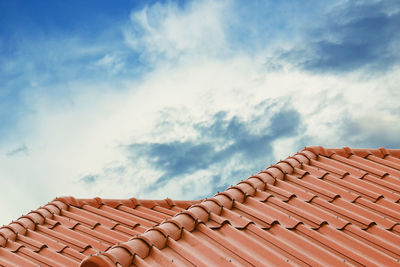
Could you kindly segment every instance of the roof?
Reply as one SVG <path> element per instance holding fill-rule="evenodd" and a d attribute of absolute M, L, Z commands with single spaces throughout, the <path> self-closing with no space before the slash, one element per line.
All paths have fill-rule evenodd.
<path fill-rule="evenodd" d="M 89 199 L 76 199 L 72 197 L 61 197 L 55 199 L 51 202 L 7 225 L 0 228 L 0 266 L 77 266 L 86 256 L 107 250 L 116 244 L 127 241 L 133 236 L 143 233 L 151 227 L 187 208 L 198 201 L 174 201 L 170 199 L 161 200 L 115 199 L 103 199 L 99 198 Z"/>
<path fill-rule="evenodd" d="M 31 258 L 36 260 L 46 258 L 51 266 L 53 262 L 74 266 L 85 256 L 80 266 L 136 266 L 193 265 L 199 266 L 220 265 L 340 265 L 400 266 L 400 149 L 326 149 L 322 147 L 309 147 L 245 180 L 210 198 L 197 203 L 186 202 L 172 207 L 169 200 L 164 201 L 163 214 L 174 215 L 160 218 L 157 222 L 152 216 L 157 206 L 136 206 L 126 201 L 76 200 L 69 198 L 57 199 L 40 210 L 32 212 L 25 217 L 35 217 L 37 225 L 32 225 L 33 219 L 22 218 L 0 230 L 0 236 L 8 238 L 6 242 L 0 238 L 0 264 L 15 263 L 25 264 Z M 83 229 L 95 239 L 101 239 L 102 246 L 92 243 L 86 247 L 78 242 L 79 238 L 69 241 L 69 234 L 82 234 Z M 124 231 L 136 229 L 138 207 L 143 211 L 140 234 Z M 118 239 L 109 233 L 107 240 L 101 235 L 112 230 L 125 238 Z M 38 241 L 37 232 L 55 242 L 44 245 L 43 238 Z M 113 212 L 117 213 L 110 224 L 106 218 Z M 89 211 L 98 214 L 92 217 L 80 214 Z M 53 231 L 65 238 L 48 234 Z M 91 225 L 83 221 L 92 218 Z M 115 229 L 124 226 L 124 230 Z"/>

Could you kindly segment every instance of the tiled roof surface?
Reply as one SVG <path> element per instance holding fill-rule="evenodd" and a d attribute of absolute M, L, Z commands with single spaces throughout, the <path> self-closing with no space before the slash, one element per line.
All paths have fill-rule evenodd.
<path fill-rule="evenodd" d="M 0 228 L 0 266 L 77 266 L 86 256 L 106 250 L 116 244 L 127 241 L 133 236 L 144 233 L 149 228 L 173 216 L 178 212 L 199 201 L 173 201 L 169 199 L 156 201 L 152 200 L 138 200 L 133 198 L 124 200 L 117 200 L 94 198 L 96 199 L 76 199 L 72 197 L 61 197 L 7 225 Z"/>
<path fill-rule="evenodd" d="M 81 266 L 162 266 L 166 265 L 197 266 L 218 266 L 313 265 L 400 266 L 400 150 L 383 149 L 325 149 L 321 147 L 309 147 L 288 158 L 202 202 L 175 202 L 175 207 L 171 200 L 157 201 L 143 201 L 139 207 L 137 199 L 115 200 L 60 198 L 0 229 L 0 265 L 34 265 L 77 266 L 81 261 Z"/>
<path fill-rule="evenodd" d="M 159 265 L 210 266 L 237 265 L 241 266 L 290 265 L 310 265 L 314 266 L 335 265 L 377 266 L 400 266 L 400 150 L 372 149 L 325 149 L 321 147 L 309 147 L 226 190 L 212 198 L 197 204 L 124 243 L 115 245 L 106 252 L 90 256 L 82 262 L 81 266 L 155 266 Z"/>

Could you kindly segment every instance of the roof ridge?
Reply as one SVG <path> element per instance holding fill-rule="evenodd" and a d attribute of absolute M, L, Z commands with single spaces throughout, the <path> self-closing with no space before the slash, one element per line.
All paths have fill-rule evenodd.
<path fill-rule="evenodd" d="M 143 199 L 132 198 L 126 199 L 106 199 L 98 197 L 92 198 L 75 198 L 71 196 L 64 196 L 55 198 L 65 204 L 81 208 L 84 205 L 89 205 L 97 208 L 103 205 L 106 205 L 115 208 L 121 205 L 125 205 L 132 208 L 136 208 L 138 206 L 143 206 L 150 209 L 156 206 L 159 206 L 167 208 L 171 208 L 176 206 L 181 207 L 186 209 L 189 204 L 195 202 L 199 202 L 199 200 L 194 200 L 190 201 L 186 200 L 174 200 L 167 198 L 159 200 Z"/>
<path fill-rule="evenodd" d="M 36 225 L 40 225 L 44 224 L 47 218 L 52 218 L 54 214 L 60 214 L 62 210 L 67 208 L 68 204 L 65 203 L 58 198 L 57 198 L 43 206 L 31 211 L 27 214 L 22 216 L 16 220 L 7 225 L 0 227 L 0 248 L 7 246 L 8 239 L 9 240 L 15 241 L 17 235 L 25 235 L 28 230 L 35 230 Z"/>
<path fill-rule="evenodd" d="M 317 155 L 321 155 L 323 156 L 330 157 L 334 154 L 337 154 L 345 157 L 349 157 L 351 155 L 356 155 L 364 158 L 370 155 L 373 155 L 381 158 L 385 158 L 387 156 L 392 156 L 398 158 L 400 158 L 400 149 L 387 149 L 383 147 L 377 149 L 349 148 L 351 147 L 335 148 L 328 148 L 328 149 L 321 146 L 310 146 L 303 149 L 304 150 L 310 151 Z"/>
<path fill-rule="evenodd" d="M 168 238 L 172 238 L 176 240 L 180 239 L 183 229 L 193 231 L 199 223 L 208 221 L 211 212 L 218 214 L 222 213 L 222 208 L 232 209 L 234 201 L 244 202 L 246 197 L 255 195 L 257 189 L 265 189 L 267 184 L 275 184 L 277 179 L 283 180 L 285 175 L 293 173 L 295 168 L 316 158 L 320 152 L 315 153 L 313 147 L 306 148 L 299 152 L 276 164 L 271 166 L 255 175 L 251 176 L 245 180 L 241 181 L 236 185 L 228 188 L 225 191 L 218 193 L 212 198 L 203 200 L 201 203 L 192 205 L 185 210 L 180 212 L 170 219 L 164 221 L 158 225 L 148 229 L 145 233 L 132 237 L 129 241 L 115 245 L 105 252 L 88 256 L 82 261 L 80 266 L 84 267 L 103 266 L 117 266 L 118 263 L 122 266 L 130 266 L 136 254 L 143 259 L 148 256 L 153 245 L 162 250 L 166 245 Z"/>

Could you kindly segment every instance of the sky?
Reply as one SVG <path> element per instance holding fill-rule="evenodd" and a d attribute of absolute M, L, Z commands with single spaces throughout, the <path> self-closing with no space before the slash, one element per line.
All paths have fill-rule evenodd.
<path fill-rule="evenodd" d="M 5 224 L 59 196 L 116 198 L 177 199 L 199 199 L 211 196 L 308 146 L 368 148 L 400 148 L 400 1 L 388 1 L 225 1 L 107 1 L 15 0 L 0 2 L 0 223 Z"/>

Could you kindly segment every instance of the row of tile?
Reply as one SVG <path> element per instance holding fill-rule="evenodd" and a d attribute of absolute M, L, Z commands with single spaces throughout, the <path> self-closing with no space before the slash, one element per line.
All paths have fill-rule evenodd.
<path fill-rule="evenodd" d="M 87 258 L 83 261 L 82 266 L 119 266 L 193 265 L 198 266 L 221 265 L 308 265 L 317 266 L 338 264 L 378 266 L 386 265 L 391 266 L 400 265 L 400 252 L 398 246 L 400 240 L 399 169 L 399 150 L 359 150 L 343 149 L 329 150 L 319 147 L 308 148 L 227 190 L 184 211 L 124 243 L 114 246 L 105 253 L 100 253 Z"/>
<path fill-rule="evenodd" d="M 76 199 L 72 197 L 58 198 L 37 210 L 33 211 L 8 225 L 0 228 L 0 266 L 77 266 L 87 256 L 101 251 L 105 251 L 115 244 L 128 241 L 133 236 L 143 233 L 148 229 L 164 220 L 173 216 L 178 212 L 187 208 L 197 201 L 173 201 L 169 199 L 159 201 L 130 199 L 117 200 L 96 198 L 92 199 Z"/>

